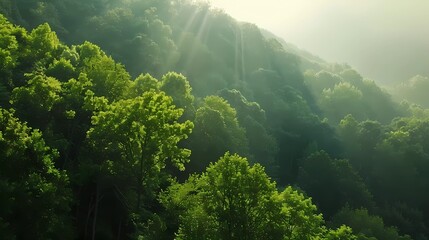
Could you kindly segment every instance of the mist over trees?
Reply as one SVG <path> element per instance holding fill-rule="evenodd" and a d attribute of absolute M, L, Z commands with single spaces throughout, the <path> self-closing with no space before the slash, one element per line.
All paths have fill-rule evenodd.
<path fill-rule="evenodd" d="M 0 7 L 0 235 L 2 239 L 327 239 L 427 239 L 429 235 L 428 203 L 429 167 L 429 114 L 423 93 L 427 78 L 418 76 L 398 87 L 398 95 L 410 101 L 399 103 L 373 81 L 365 79 L 348 65 L 331 64 L 278 40 L 253 24 L 239 22 L 205 3 L 195 3 L 185 0 L 110 0 L 16 1 L 0 0 Z"/>
<path fill-rule="evenodd" d="M 412 104 L 416 104 L 424 108 L 429 108 L 429 100 L 427 96 L 427 92 L 429 88 L 429 77 L 425 76 L 417 75 L 393 87 L 391 91 L 394 97 L 399 101 L 406 101 Z"/>

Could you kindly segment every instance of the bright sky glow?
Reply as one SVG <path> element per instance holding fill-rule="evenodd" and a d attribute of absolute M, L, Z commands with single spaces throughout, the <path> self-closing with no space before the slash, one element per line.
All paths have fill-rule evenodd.
<path fill-rule="evenodd" d="M 227 13 L 239 20 L 253 23 L 272 32 L 290 42 L 327 60 L 340 63 L 347 62 L 357 69 L 366 76 L 382 82 L 404 80 L 417 74 L 429 75 L 429 0 L 412 0 L 408 1 L 398 0 L 209 0 L 212 6 L 223 9 Z"/>

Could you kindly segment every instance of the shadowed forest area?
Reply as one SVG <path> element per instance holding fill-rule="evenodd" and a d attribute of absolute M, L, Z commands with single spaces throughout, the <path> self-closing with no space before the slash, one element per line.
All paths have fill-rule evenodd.
<path fill-rule="evenodd" d="M 329 63 L 288 43 L 256 25 L 240 22 L 208 4 L 181 0 L 0 0 L 0 157 L 0 239 L 230 239 L 425 240 L 429 238 L 429 97 L 429 77 L 419 75 L 387 91 L 346 64 Z"/>

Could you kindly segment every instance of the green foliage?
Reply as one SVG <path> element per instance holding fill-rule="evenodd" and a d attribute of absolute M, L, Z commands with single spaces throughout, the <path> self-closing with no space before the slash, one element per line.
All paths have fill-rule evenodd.
<path fill-rule="evenodd" d="M 27 75 L 30 79 L 28 82 L 28 86 L 16 88 L 14 90 L 12 93 L 12 98 L 11 100 L 12 104 L 21 105 L 30 102 L 34 103 L 34 105 L 29 107 L 30 109 L 34 107 L 38 107 L 42 110 L 46 111 L 50 111 L 55 103 L 61 99 L 58 94 L 61 90 L 61 85 L 59 81 L 54 78 L 36 74 L 32 75 Z"/>
<path fill-rule="evenodd" d="M 178 220 L 178 226 L 177 239 L 318 239 L 323 237 L 325 233 L 322 216 L 318 214 L 315 206 L 301 194 L 289 187 L 281 193 L 277 192 L 275 185 L 264 172 L 263 168 L 258 164 L 250 166 L 245 158 L 227 153 L 216 162 L 211 164 L 202 175 L 192 176 L 186 183 L 173 185 L 162 197 L 164 205 L 171 211 L 177 211 L 180 216 Z"/>
<path fill-rule="evenodd" d="M 163 76 L 160 85 L 160 90 L 164 91 L 165 93 L 173 98 L 173 104 L 180 108 L 185 109 L 185 119 L 193 119 L 195 114 L 194 101 L 194 97 L 191 93 L 192 89 L 187 79 L 182 74 L 178 74 L 173 72 L 169 72 Z"/>
<path fill-rule="evenodd" d="M 45 129 L 50 120 L 51 112 L 54 105 L 58 103 L 61 99 L 60 93 L 62 89 L 61 84 L 57 79 L 43 75 L 45 74 L 33 73 L 26 76 L 30 79 L 25 86 L 14 88 L 10 101 L 13 107 L 18 110 L 18 115 L 23 119 L 27 121 L 31 119 L 31 123 L 38 128 Z"/>
<path fill-rule="evenodd" d="M 14 72 L 19 65 L 21 60 L 20 58 L 26 52 L 22 43 L 28 44 L 28 36 L 23 28 L 15 27 L 10 23 L 0 14 L 0 80 L 0 86 L 2 86 L 2 93 L 1 103 L 3 106 L 7 105 L 7 99 L 14 85 L 15 79 L 11 79 L 14 77 Z"/>
<path fill-rule="evenodd" d="M 312 203 L 311 199 L 307 198 L 301 193 L 299 193 L 295 190 L 288 186 L 279 196 L 281 200 L 282 204 L 282 213 L 286 215 L 286 218 L 283 224 L 285 228 L 285 235 L 286 239 L 316 239 L 322 236 L 324 232 L 323 225 L 324 221 L 323 220 L 322 215 L 317 213 L 317 207 Z"/>
<path fill-rule="evenodd" d="M 79 70 L 85 72 L 90 80 L 91 79 L 93 84 L 91 89 L 95 94 L 95 96 L 101 96 L 105 97 L 110 101 L 117 100 L 123 98 L 125 93 L 127 93 L 130 85 L 130 76 L 122 65 L 114 62 L 112 58 L 107 56 L 99 47 L 86 41 L 84 44 L 77 46 L 76 50 L 80 57 Z"/>
<path fill-rule="evenodd" d="M 429 88 L 429 78 L 426 76 L 417 75 L 402 83 L 395 87 L 392 91 L 393 96 L 398 100 L 403 101 L 401 100 L 406 100 L 413 103 L 418 104 L 425 108 L 429 108 L 429 103 L 427 100 L 427 91 Z"/>
<path fill-rule="evenodd" d="M 340 83 L 344 80 L 338 75 L 324 70 L 321 71 L 316 73 L 309 71 L 308 70 L 305 74 L 305 81 L 308 86 L 309 86 L 313 93 L 319 99 L 321 95 L 325 89 L 333 89 L 335 85 Z"/>
<path fill-rule="evenodd" d="M 58 157 L 58 152 L 46 146 L 40 131 L 33 130 L 18 120 L 11 111 L 0 109 L 0 166 L 0 189 L 1 193 L 0 202 L 2 207 L 0 211 L 0 232 L 2 236 L 13 236 L 19 239 L 56 239 L 61 238 L 72 239 L 73 235 L 68 214 L 70 210 L 71 194 L 66 173 L 55 168 L 54 159 Z"/>
<path fill-rule="evenodd" d="M 83 107 L 85 99 L 85 95 L 90 93 L 92 91 L 88 90 L 92 87 L 92 82 L 90 81 L 85 73 L 80 73 L 78 78 L 76 79 L 72 78 L 70 79 L 66 82 L 62 84 L 63 94 L 63 101 L 66 106 L 67 104 L 67 109 L 79 110 Z"/>
<path fill-rule="evenodd" d="M 2 74 L 1 80 L 5 82 L 10 81 L 11 73 L 11 69 L 15 68 L 17 64 L 18 50 L 18 43 L 16 38 L 13 32 L 16 31 L 12 25 L 6 20 L 7 19 L 0 14 L 0 71 Z"/>
<path fill-rule="evenodd" d="M 273 183 L 271 183 L 261 167 L 257 165 L 250 167 L 245 159 L 240 158 L 236 155 L 230 155 L 226 154 L 216 165 L 211 165 L 207 170 L 207 174 L 203 175 L 200 181 L 206 185 L 201 187 L 205 190 L 202 197 L 202 202 L 206 202 L 205 207 L 208 214 L 215 217 L 220 225 L 218 229 L 221 238 L 232 238 L 236 237 L 253 238 L 257 239 L 262 238 L 266 239 L 278 236 L 277 230 L 278 224 L 268 222 L 266 217 L 276 213 L 268 210 L 269 209 L 276 210 L 270 201 L 271 196 L 275 190 Z M 263 231 L 271 231 L 270 233 Z"/>
<path fill-rule="evenodd" d="M 382 219 L 378 216 L 370 215 L 366 209 L 357 209 L 353 210 L 347 207 L 343 209 L 333 218 L 332 223 L 333 225 L 346 224 L 354 229 L 353 230 L 357 235 L 359 239 L 368 239 L 389 240 L 402 239 L 400 240 L 411 239 L 409 236 L 400 236 L 395 228 L 385 226 Z"/>
<path fill-rule="evenodd" d="M 268 123 L 267 121 L 265 112 L 258 103 L 249 101 L 242 95 L 240 91 L 234 89 L 230 90 L 224 90 L 220 91 L 219 95 L 228 101 L 237 112 L 237 118 L 241 125 L 245 130 L 247 138 L 249 142 L 249 160 L 262 164 L 267 170 L 270 176 L 276 176 L 277 174 L 278 166 L 275 159 L 278 149 L 276 140 L 270 133 L 267 128 Z"/>
<path fill-rule="evenodd" d="M 374 157 L 375 153 L 375 147 L 383 137 L 384 131 L 383 126 L 379 122 L 367 120 L 359 123 L 352 115 L 347 115 L 342 121 L 341 119 L 338 129 L 339 136 L 342 138 L 343 146 L 346 151 L 346 155 L 350 160 L 354 167 L 362 174 L 366 174 L 371 171 L 371 161 L 370 159 Z"/>
<path fill-rule="evenodd" d="M 94 181 L 96 185 L 94 190 L 95 204 L 91 199 L 88 203 L 94 207 L 93 234 L 100 236 L 114 236 L 121 233 L 115 233 L 115 227 L 133 227 L 133 235 L 146 237 L 157 236 L 165 227 L 160 210 L 153 207 L 157 205 L 157 196 L 160 190 L 168 184 L 169 174 L 167 170 L 174 167 L 182 171 L 189 160 L 190 151 L 179 146 L 179 142 L 187 137 L 191 132 L 193 125 L 190 121 L 178 122 L 184 110 L 175 107 L 172 103 L 172 98 L 159 91 L 149 90 L 138 97 L 117 101 L 109 104 L 106 99 L 87 95 L 87 99 L 93 107 L 92 125 L 87 134 L 88 152 L 83 157 L 90 158 L 82 162 L 80 168 L 82 184 L 89 185 Z M 103 213 L 113 206 L 117 209 L 113 215 Z M 99 210 L 101 215 L 99 221 L 96 214 Z"/>
<path fill-rule="evenodd" d="M 425 188 L 423 184 L 427 183 L 427 156 L 426 135 L 428 131 L 427 120 L 415 117 L 411 118 L 398 118 L 388 126 L 383 126 L 376 122 L 370 121 L 358 122 L 348 115 L 341 123 L 339 127 L 340 135 L 353 165 L 364 177 L 369 190 L 373 193 L 375 201 L 382 209 L 381 214 L 388 223 L 396 225 L 406 233 L 416 233 L 424 231 L 426 223 L 422 225 L 421 215 L 425 208 L 425 203 L 428 194 L 423 194 Z"/>
<path fill-rule="evenodd" d="M 195 129 L 190 139 L 190 147 L 193 153 L 191 159 L 191 166 L 192 170 L 202 171 L 209 163 L 214 161 L 221 156 L 227 151 L 229 151 L 246 155 L 248 152 L 248 147 L 244 129 L 240 125 L 237 119 L 236 110 L 226 101 L 222 98 L 217 96 L 209 96 L 204 99 L 203 105 L 197 109 L 195 119 Z"/>
<path fill-rule="evenodd" d="M 297 184 L 301 187 L 311 196 L 312 196 L 326 217 L 330 218 L 334 214 L 344 205 L 348 204 L 354 207 L 373 207 L 374 204 L 370 193 L 362 179 L 347 160 L 343 160 L 331 159 L 327 153 L 322 151 L 314 153 L 304 160 L 301 166 Z"/>
<path fill-rule="evenodd" d="M 92 118 L 93 127 L 88 132 L 88 137 L 91 147 L 98 153 L 100 164 L 105 166 L 109 173 L 127 179 L 130 185 L 126 187 L 137 192 L 138 198 L 134 204 L 136 211 L 140 211 L 141 195 L 148 197 L 155 195 L 154 191 L 159 187 L 161 170 L 165 168 L 167 160 L 179 169 L 184 171 L 184 165 L 188 160 L 191 151 L 176 146 L 180 140 L 187 138 L 194 125 L 190 122 L 180 123 L 176 122 L 184 111 L 175 108 L 170 97 L 165 96 L 165 94 L 150 91 L 133 99 L 123 100 L 107 105 L 105 109 L 95 114 Z"/>
<path fill-rule="evenodd" d="M 321 103 L 321 107 L 327 111 L 334 111 L 332 112 L 328 112 L 325 114 L 331 118 L 334 124 L 338 122 L 344 115 L 349 114 L 359 114 L 363 112 L 359 103 L 361 102 L 362 96 L 362 92 L 355 87 L 349 83 L 340 83 L 335 85 L 333 89 L 324 89 L 322 95 Z M 360 120 L 363 116 L 359 116 Z"/>
<path fill-rule="evenodd" d="M 48 60 L 53 57 L 60 44 L 59 40 L 54 32 L 53 32 L 48 24 L 43 24 L 32 30 L 28 37 L 30 37 L 29 48 L 31 51 L 27 57 L 30 59 L 44 59 Z"/>
<path fill-rule="evenodd" d="M 326 69 L 315 73 L 309 70 L 305 74 L 305 83 L 309 87 L 319 103 L 321 109 L 331 124 L 338 124 L 340 120 L 350 113 L 357 119 L 361 121 L 369 119 L 379 121 L 383 123 L 388 123 L 395 117 L 401 114 L 398 106 L 394 103 L 389 95 L 372 81 L 363 79 L 357 72 L 349 67 L 336 73 L 332 70 Z"/>
<path fill-rule="evenodd" d="M 152 6 L 145 1 L 139 4 L 136 0 L 127 2 L 121 2 L 121 4 L 115 4 L 100 14 L 89 16 L 90 20 L 84 23 L 81 29 L 77 29 L 77 34 L 85 39 L 101 45 L 104 49 L 126 65 L 133 76 L 137 76 L 141 72 L 148 72 L 154 75 L 158 75 L 169 69 L 165 68 L 169 66 L 177 61 L 176 47 L 171 38 L 172 31 L 169 25 L 166 25 L 157 15 L 157 9 Z M 108 35 L 110 40 L 106 41 L 105 37 L 103 37 Z"/>
<path fill-rule="evenodd" d="M 60 58 L 59 60 L 54 59 L 54 60 L 49 66 L 46 71 L 47 75 L 51 76 L 63 82 L 64 82 L 72 78 L 76 78 L 76 69 L 72 64 L 70 60 L 64 58 Z"/>
<path fill-rule="evenodd" d="M 159 83 L 157 79 L 148 74 L 145 75 L 141 74 L 132 82 L 130 89 L 130 96 L 132 97 L 136 97 L 140 96 L 145 92 L 152 90 L 155 91 L 159 90 Z"/>
<path fill-rule="evenodd" d="M 66 236 L 82 239 L 167 239 L 176 238 L 205 239 L 247 238 L 268 239 L 370 239 L 375 237 L 362 234 L 358 225 L 354 235 L 349 227 L 343 225 L 347 220 L 338 220 L 335 231 L 325 228 L 321 216 L 308 198 L 289 187 L 279 194 L 259 164 L 249 166 L 245 160 L 235 155 L 225 155 L 218 164 L 212 164 L 204 174 L 192 176 L 186 183 L 171 185 L 171 176 L 185 181 L 189 172 L 200 171 L 228 151 L 246 156 L 251 163 L 260 163 L 281 186 L 294 184 L 312 197 L 324 215 L 329 218 L 346 205 L 355 208 L 365 207 L 381 216 L 375 220 L 368 214 L 368 222 L 381 230 L 380 219 L 419 240 L 428 235 L 427 204 L 429 139 L 427 110 L 408 103 L 400 105 L 393 102 L 388 94 L 372 81 L 365 79 L 347 65 L 330 64 L 272 36 L 252 24 L 238 22 L 223 12 L 212 8 L 209 4 L 183 0 L 143 0 L 139 1 L 89 0 L 15 0 L 0 0 L 0 11 L 14 23 L 20 24 L 28 29 L 15 26 L 0 15 L 0 107 L 13 108 L 16 116 L 33 128 L 41 128 L 44 140 L 33 145 L 59 149 L 35 154 L 29 145 L 11 144 L 22 136 L 29 141 L 34 134 L 41 140 L 41 132 L 28 129 L 18 138 L 3 141 L 8 146 L 3 153 L 15 153 L 17 161 L 6 160 L 4 174 L 13 176 L 15 169 L 24 169 L 34 166 L 31 177 L 16 179 L 23 185 L 19 189 L 4 181 L 0 181 L 1 192 L 25 195 L 29 190 L 51 192 L 44 202 L 33 195 L 26 198 L 37 200 L 13 203 L 6 194 L 0 196 L 3 209 L 0 216 L 0 235 L 5 238 L 22 238 L 17 233 L 37 238 L 60 238 L 72 228 L 74 233 Z M 66 171 L 71 180 L 74 200 L 71 212 L 69 192 L 55 197 L 62 191 L 69 191 L 65 180 L 54 190 L 44 185 L 53 179 L 47 177 L 45 165 L 34 165 L 39 155 L 46 155 L 54 172 L 56 166 Z M 405 99 L 425 106 L 421 93 L 426 87 L 426 77 L 417 77 L 400 87 Z M 59 38 L 69 44 L 85 43 L 69 47 L 59 42 Z M 188 121 L 195 121 L 195 128 L 191 135 L 192 124 Z M 397 237 L 384 227 L 388 236 Z M 68 222 L 67 214 L 74 219 L 73 223 Z M 157 196 L 164 190 L 160 201 Z M 185 167 L 188 172 L 178 172 Z"/>
<path fill-rule="evenodd" d="M 344 225 L 341 225 L 338 229 L 332 230 L 329 231 L 326 237 L 327 240 L 352 240 L 361 239 L 354 235 L 351 228 Z"/>

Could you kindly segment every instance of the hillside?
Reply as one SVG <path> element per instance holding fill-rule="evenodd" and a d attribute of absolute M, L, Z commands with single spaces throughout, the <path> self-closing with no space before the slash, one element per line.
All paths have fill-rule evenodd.
<path fill-rule="evenodd" d="M 0 199 L 0 235 L 10 239 L 218 239 L 365 239 L 427 239 L 429 223 L 426 188 L 429 182 L 428 110 L 412 104 L 399 104 L 373 81 L 366 79 L 348 65 L 329 63 L 252 24 L 240 22 L 207 4 L 181 0 L 90 0 L 16 1 L 2 0 L 0 4 L 0 66 L 0 192 L 5 193 Z"/>

